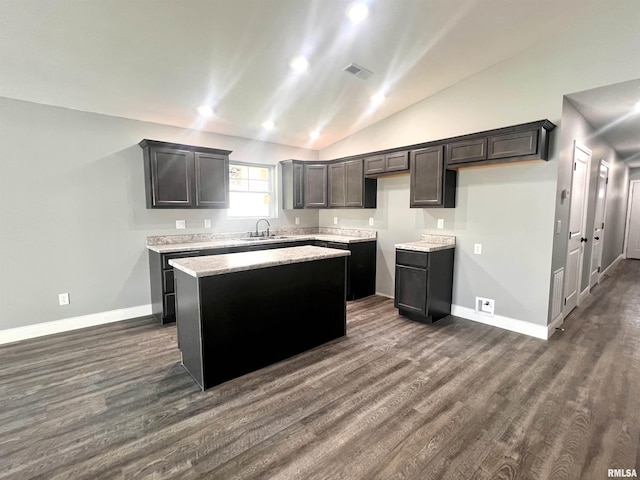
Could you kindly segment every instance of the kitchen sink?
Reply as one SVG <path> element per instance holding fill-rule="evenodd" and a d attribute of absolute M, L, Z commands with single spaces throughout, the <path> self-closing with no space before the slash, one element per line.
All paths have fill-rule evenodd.
<path fill-rule="evenodd" d="M 288 236 L 273 236 L 265 237 L 267 236 L 263 237 L 252 237 L 246 238 L 246 237 L 238 239 L 238 240 L 245 241 L 252 241 L 250 242 L 257 241 L 263 241 L 268 240 L 283 239 L 292 238 Z"/>

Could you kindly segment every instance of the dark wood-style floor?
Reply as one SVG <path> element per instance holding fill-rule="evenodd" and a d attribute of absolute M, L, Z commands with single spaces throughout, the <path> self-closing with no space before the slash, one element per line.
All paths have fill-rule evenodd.
<path fill-rule="evenodd" d="M 224 479 L 466 479 L 470 478 L 605 479 L 609 468 L 640 468 L 640 261 L 625 260 L 595 289 L 589 301 L 565 320 L 565 329 L 547 342 L 451 317 L 430 327 L 399 318 L 389 299 L 373 297 L 348 304 L 348 337 L 227 383 L 203 393 L 181 367 L 175 326 L 161 327 L 147 317 L 0 347 L 0 479 L 82 479 L 121 478 L 130 479 L 201 478 Z"/>

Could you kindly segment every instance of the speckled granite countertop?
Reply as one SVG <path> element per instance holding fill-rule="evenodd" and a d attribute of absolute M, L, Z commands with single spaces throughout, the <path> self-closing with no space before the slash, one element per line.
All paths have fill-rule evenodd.
<path fill-rule="evenodd" d="M 248 235 L 240 233 L 220 234 L 202 234 L 177 236 L 147 237 L 147 248 L 158 253 L 168 253 L 240 246 L 301 241 L 308 240 L 316 240 L 341 243 L 350 243 L 376 241 L 377 232 L 372 230 L 359 230 L 322 228 L 320 232 L 310 233 L 298 233 L 294 231 L 280 231 L 274 236 L 264 240 L 248 240 Z"/>
<path fill-rule="evenodd" d="M 426 234 L 421 236 L 421 240 L 414 242 L 395 244 L 396 249 L 408 250 L 424 252 L 432 252 L 442 250 L 455 248 L 455 236 Z"/>
<path fill-rule="evenodd" d="M 346 256 L 350 255 L 350 251 L 311 246 L 298 246 L 285 248 L 206 256 L 170 260 L 168 264 L 194 277 L 203 277 L 276 266 Z"/>

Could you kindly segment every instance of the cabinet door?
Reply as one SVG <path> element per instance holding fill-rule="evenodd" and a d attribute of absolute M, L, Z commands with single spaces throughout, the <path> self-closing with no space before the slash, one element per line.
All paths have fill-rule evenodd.
<path fill-rule="evenodd" d="M 328 204 L 329 208 L 336 207 L 344 207 L 345 205 L 346 191 L 345 162 L 329 164 L 328 169 L 328 187 L 329 193 Z"/>
<path fill-rule="evenodd" d="M 428 270 L 400 265 L 396 265 L 395 272 L 395 291 L 394 306 L 397 308 L 421 314 L 426 316 L 427 294 L 427 280 Z"/>
<path fill-rule="evenodd" d="M 441 206 L 443 202 L 443 191 L 444 165 L 442 147 L 432 147 L 411 152 L 410 196 L 410 207 L 420 207 Z"/>
<path fill-rule="evenodd" d="M 405 171 L 409 169 L 409 152 L 405 151 L 403 152 L 399 152 L 386 155 L 386 162 L 385 171 L 388 172 L 401 171 Z"/>
<path fill-rule="evenodd" d="M 515 133 L 490 136 L 488 139 L 488 159 L 495 159 L 533 155 L 537 153 L 538 143 L 538 129 Z"/>
<path fill-rule="evenodd" d="M 150 156 L 152 199 L 152 207 L 167 207 L 172 208 L 189 207 L 194 205 L 193 178 L 194 159 L 192 151 L 158 147 L 154 147 L 150 149 Z"/>
<path fill-rule="evenodd" d="M 344 164 L 346 180 L 345 181 L 346 191 L 344 203 L 346 207 L 363 207 L 363 185 L 364 181 L 363 168 L 363 160 L 359 159 L 345 162 Z"/>
<path fill-rule="evenodd" d="M 364 159 L 364 169 L 365 175 L 375 175 L 386 172 L 386 159 L 385 155 L 379 155 L 377 156 L 368 157 Z"/>
<path fill-rule="evenodd" d="M 299 163 L 293 163 L 293 208 L 295 209 L 304 208 L 304 165 Z"/>
<path fill-rule="evenodd" d="M 305 165 L 305 207 L 310 208 L 326 208 L 328 204 L 327 197 L 327 164 L 313 164 L 311 165 Z"/>
<path fill-rule="evenodd" d="M 228 208 L 229 204 L 229 165 L 228 156 L 195 152 L 195 159 L 196 206 L 200 207 L 217 208 Z"/>
<path fill-rule="evenodd" d="M 446 145 L 446 163 L 452 165 L 460 163 L 466 163 L 483 160 L 487 159 L 487 138 L 481 138 L 479 139 L 467 140 L 463 141 L 453 142 Z"/>

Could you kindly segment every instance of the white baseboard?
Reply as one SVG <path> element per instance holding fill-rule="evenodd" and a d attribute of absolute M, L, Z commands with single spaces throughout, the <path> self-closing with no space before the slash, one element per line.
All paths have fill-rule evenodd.
<path fill-rule="evenodd" d="M 625 258 L 626 258 L 624 254 L 625 253 L 621 253 L 605 270 L 601 272 L 601 276 L 606 274 L 616 266 L 619 261 Z"/>
<path fill-rule="evenodd" d="M 549 331 L 547 325 L 538 325 L 520 320 L 498 315 L 490 316 L 477 313 L 474 309 L 457 305 L 452 305 L 451 314 L 465 319 L 485 324 L 526 335 L 545 340 L 549 339 Z"/>
<path fill-rule="evenodd" d="M 0 344 L 5 344 L 27 339 L 74 330 L 87 327 L 99 325 L 140 317 L 152 315 L 152 308 L 149 303 L 148 305 L 144 305 L 75 317 L 8 329 L 0 330 Z"/>
<path fill-rule="evenodd" d="M 556 329 L 556 328 L 560 327 L 563 323 L 565 316 L 564 317 L 562 313 L 556 317 L 547 327 L 547 339 L 548 339 L 555 333 Z"/>

